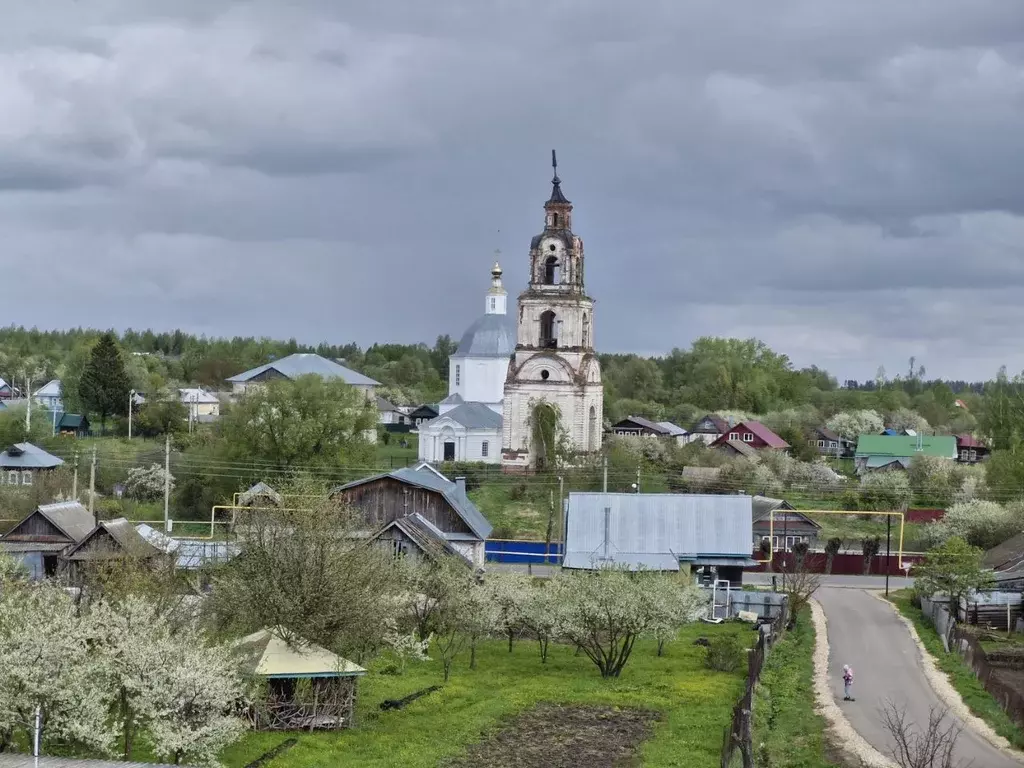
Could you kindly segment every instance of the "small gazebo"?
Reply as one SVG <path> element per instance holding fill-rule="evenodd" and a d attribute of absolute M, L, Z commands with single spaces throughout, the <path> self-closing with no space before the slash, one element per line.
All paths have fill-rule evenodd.
<path fill-rule="evenodd" d="M 266 628 L 244 638 L 238 643 L 240 651 L 247 655 L 247 666 L 250 672 L 266 681 L 265 697 L 249 706 L 249 718 L 255 730 L 333 730 L 354 726 L 357 678 L 366 674 L 365 669 L 319 646 L 297 637 L 287 635 L 277 628 Z"/>

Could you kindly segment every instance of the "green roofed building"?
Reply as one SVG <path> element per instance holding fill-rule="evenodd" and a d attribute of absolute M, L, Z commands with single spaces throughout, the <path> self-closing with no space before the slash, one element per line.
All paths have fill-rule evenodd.
<path fill-rule="evenodd" d="M 886 470 L 904 470 L 908 468 L 914 456 L 923 455 L 953 460 L 957 459 L 957 448 L 956 437 L 951 435 L 930 436 L 926 435 L 909 436 L 905 435 L 862 435 L 858 438 L 855 456 L 855 462 L 858 473 Z"/>

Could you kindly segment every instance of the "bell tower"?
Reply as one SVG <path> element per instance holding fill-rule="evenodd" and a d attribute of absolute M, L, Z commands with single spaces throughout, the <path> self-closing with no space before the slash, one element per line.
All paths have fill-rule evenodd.
<path fill-rule="evenodd" d="M 603 396 L 599 364 L 593 348 L 593 323 L 594 301 L 585 293 L 583 240 L 572 232 L 573 206 L 562 191 L 557 169 L 557 156 L 552 150 L 553 179 L 550 197 L 544 204 L 544 230 L 532 238 L 529 254 L 530 263 L 529 284 L 517 301 L 517 346 L 506 380 L 503 421 L 503 463 L 509 466 L 532 466 L 537 458 L 530 446 L 530 425 L 535 407 L 542 402 L 554 406 L 559 413 L 562 434 L 573 450 L 582 453 L 600 448 L 603 417 Z"/>

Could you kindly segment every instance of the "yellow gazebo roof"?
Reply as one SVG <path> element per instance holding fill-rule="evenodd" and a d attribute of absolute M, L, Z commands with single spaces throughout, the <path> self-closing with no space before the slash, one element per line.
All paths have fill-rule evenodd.
<path fill-rule="evenodd" d="M 265 628 L 246 637 L 238 642 L 240 649 L 251 654 L 249 668 L 254 674 L 269 678 L 304 678 L 358 676 L 367 674 L 365 669 L 317 645 L 299 638 L 292 638 L 289 643 L 278 629 Z"/>

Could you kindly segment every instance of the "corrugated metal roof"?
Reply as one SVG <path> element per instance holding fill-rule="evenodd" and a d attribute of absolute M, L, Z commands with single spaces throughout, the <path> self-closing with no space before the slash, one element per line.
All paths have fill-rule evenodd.
<path fill-rule="evenodd" d="M 219 403 L 219 399 L 213 394 L 201 388 L 180 388 L 178 390 L 180 399 L 183 404 L 198 403 L 208 404 Z"/>
<path fill-rule="evenodd" d="M 63 460 L 30 443 L 25 442 L 15 444 L 0 453 L 0 469 L 47 469 L 56 467 L 65 464 Z"/>
<path fill-rule="evenodd" d="M 965 433 L 956 436 L 957 444 L 959 448 L 987 448 L 986 444 L 972 435 Z"/>
<path fill-rule="evenodd" d="M 317 645 L 298 638 L 291 638 L 291 642 L 286 641 L 277 629 L 263 629 L 244 638 L 238 642 L 239 649 L 247 655 L 247 666 L 252 673 L 263 677 L 280 678 L 341 677 L 361 676 L 367 674 L 365 669 Z"/>
<path fill-rule="evenodd" d="M 669 421 L 656 422 L 661 427 L 671 436 L 684 436 L 688 434 L 687 430 Z"/>
<path fill-rule="evenodd" d="M 143 523 L 136 525 L 136 530 L 142 538 L 146 540 L 158 550 L 166 554 L 170 554 L 176 552 L 179 547 L 179 540 L 173 538 L 151 527 L 150 525 Z"/>
<path fill-rule="evenodd" d="M 240 551 L 239 545 L 233 543 L 202 540 L 178 539 L 177 558 L 176 564 L 179 569 L 195 569 L 210 565 L 224 564 L 236 556 Z"/>
<path fill-rule="evenodd" d="M 421 431 L 444 419 L 451 419 L 467 429 L 500 429 L 502 422 L 502 416 L 485 404 L 476 402 L 464 402 L 434 419 L 420 426 Z"/>
<path fill-rule="evenodd" d="M 34 393 L 34 397 L 60 397 L 62 394 L 62 390 L 61 381 L 58 379 L 53 379 L 41 387 Z"/>
<path fill-rule="evenodd" d="M 909 458 L 919 453 L 923 455 L 955 459 L 957 455 L 956 438 L 950 435 L 905 436 L 901 435 L 860 435 L 857 442 L 856 457 L 900 457 Z"/>
<path fill-rule="evenodd" d="M 896 464 L 900 465 L 904 469 L 909 468 L 910 462 L 910 458 L 906 457 L 876 456 L 868 456 L 866 462 L 866 467 L 870 469 L 876 469 Z"/>
<path fill-rule="evenodd" d="M 752 445 L 745 443 L 740 440 L 726 440 L 719 443 L 717 447 L 727 447 L 732 449 L 737 453 L 747 458 L 759 458 L 757 451 Z"/>
<path fill-rule="evenodd" d="M 248 506 L 255 500 L 260 497 L 265 497 L 271 500 L 275 505 L 280 506 L 282 502 L 282 496 L 265 482 L 259 481 L 246 491 L 239 495 L 237 502 L 238 506 Z"/>
<path fill-rule="evenodd" d="M 752 532 L 752 497 L 741 495 L 570 493 L 568 505 L 567 555 L 575 562 L 581 555 L 585 560 L 605 555 L 605 532 L 607 507 L 607 554 L 614 562 L 620 553 L 629 560 L 636 555 L 671 555 L 681 560 L 701 556 L 728 557 L 749 557 Z"/>
<path fill-rule="evenodd" d="M 752 519 L 756 521 L 769 515 L 772 511 L 781 509 L 792 510 L 793 508 L 787 501 L 758 495 L 752 496 Z"/>
<path fill-rule="evenodd" d="M 763 424 L 757 421 L 750 420 L 741 422 L 729 428 L 728 433 L 736 432 L 741 433 L 745 431 L 752 433 L 762 440 L 769 447 L 778 449 L 782 449 L 790 447 L 788 443 Z"/>
<path fill-rule="evenodd" d="M 319 355 L 310 353 L 296 353 L 231 377 L 226 381 L 234 383 L 243 383 L 271 369 L 275 370 L 286 378 L 293 379 L 303 375 L 315 374 L 325 378 L 339 378 L 351 385 L 376 386 L 379 382 Z"/>
<path fill-rule="evenodd" d="M 515 332 L 506 316 L 501 314 L 485 314 L 472 323 L 463 335 L 453 357 L 458 358 L 472 357 L 477 358 L 509 358 L 515 351 Z"/>
<path fill-rule="evenodd" d="M 638 570 L 679 571 L 679 560 L 675 555 L 667 554 L 631 553 L 618 552 L 607 558 L 603 557 L 603 552 L 594 553 L 580 552 L 570 552 L 565 555 L 563 562 L 563 567 L 569 569 L 597 570 L 603 567 L 623 567 L 633 571 Z"/>

